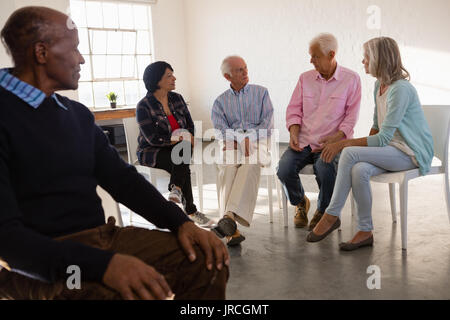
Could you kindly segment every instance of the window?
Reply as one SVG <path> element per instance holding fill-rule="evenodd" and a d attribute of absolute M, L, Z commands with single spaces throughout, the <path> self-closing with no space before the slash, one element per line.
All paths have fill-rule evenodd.
<path fill-rule="evenodd" d="M 71 16 L 78 28 L 80 42 L 79 49 L 86 62 L 81 67 L 81 76 L 78 89 L 79 101 L 89 107 L 104 108 L 109 106 L 109 102 L 106 97 L 107 93 L 113 91 L 118 95 L 117 106 L 136 106 L 137 102 L 147 93 L 142 80 L 145 68 L 152 62 L 151 45 L 151 12 L 150 5 L 116 1 L 116 2 L 81 0 L 70 0 Z"/>

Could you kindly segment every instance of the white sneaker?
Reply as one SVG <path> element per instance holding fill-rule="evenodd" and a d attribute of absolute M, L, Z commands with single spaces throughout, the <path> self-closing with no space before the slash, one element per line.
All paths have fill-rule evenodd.
<path fill-rule="evenodd" d="M 181 204 L 182 202 L 182 192 L 178 188 L 174 187 L 173 186 L 170 192 L 169 197 L 168 196 L 169 201 L 176 202 L 174 203 Z"/>
<path fill-rule="evenodd" d="M 194 221 L 195 223 L 201 227 L 207 228 L 211 228 L 214 224 L 215 222 L 207 217 L 202 213 L 198 211 L 194 213 L 189 215 L 188 215 L 190 219 Z"/>

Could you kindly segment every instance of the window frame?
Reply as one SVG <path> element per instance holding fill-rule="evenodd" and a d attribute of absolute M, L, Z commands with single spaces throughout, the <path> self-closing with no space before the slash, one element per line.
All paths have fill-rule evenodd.
<path fill-rule="evenodd" d="M 90 51 L 82 54 L 85 60 L 89 60 L 90 76 L 90 80 L 79 80 L 79 83 L 90 85 L 91 103 L 87 106 L 95 110 L 109 109 L 110 105 L 97 105 L 96 100 L 96 92 L 98 96 L 98 90 L 95 90 L 95 83 L 107 83 L 109 87 L 111 82 L 121 82 L 123 95 L 123 104 L 117 104 L 117 107 L 127 108 L 135 106 L 139 100 L 132 103 L 128 102 L 126 98 L 130 88 L 126 89 L 127 85 L 126 82 L 137 82 L 137 92 L 130 91 L 139 97 L 143 94 L 139 83 L 143 81 L 143 72 L 139 71 L 140 61 L 140 57 L 149 57 L 149 63 L 154 62 L 153 43 L 153 32 L 151 10 L 151 1 L 101 0 L 73 0 L 83 4 L 83 18 L 87 22 L 83 26 L 76 26 L 87 33 L 87 43 L 86 47 Z M 120 19 L 119 17 L 118 28 L 104 27 L 104 12 L 103 7 L 104 3 L 119 5 L 124 4 L 146 6 L 145 13 L 147 17 L 147 28 L 143 29 L 135 26 L 132 29 L 128 28 L 120 28 Z M 130 32 L 135 33 L 134 42 L 134 54 L 123 54 L 123 41 L 121 45 L 121 53 L 108 54 L 108 36 L 106 39 L 106 54 L 97 54 L 93 52 L 91 35 L 96 31 L 113 32 Z M 121 72 L 121 77 L 107 77 L 106 73 L 104 78 L 96 78 L 94 71 L 95 66 L 93 61 L 95 56 L 118 56 L 122 58 L 126 56 L 133 56 L 135 72 L 133 77 L 122 77 L 122 69 Z M 93 27 L 89 25 L 87 8 L 86 4 L 89 2 L 96 2 L 100 4 L 102 8 L 101 12 L 102 18 L 102 23 L 103 27 Z M 142 53 L 138 53 L 138 48 L 139 32 L 148 32 L 148 42 L 149 48 L 148 52 Z M 106 69 L 108 69 L 107 61 L 105 61 Z M 72 0 L 70 4 L 72 8 Z"/>

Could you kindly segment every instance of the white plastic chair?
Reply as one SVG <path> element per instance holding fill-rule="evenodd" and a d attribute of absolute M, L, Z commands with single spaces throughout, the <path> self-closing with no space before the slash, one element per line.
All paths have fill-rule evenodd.
<path fill-rule="evenodd" d="M 166 170 L 139 165 L 137 157 L 136 152 L 138 145 L 139 126 L 135 118 L 124 118 L 123 121 L 125 134 L 126 138 L 128 158 L 128 162 L 136 167 L 137 171 L 143 174 L 148 175 L 151 183 L 156 187 L 158 178 L 166 178 L 171 176 Z M 199 201 L 200 211 L 203 212 L 203 169 L 202 164 L 191 164 L 190 166 L 192 171 L 196 176 L 196 182 L 198 190 L 199 196 Z M 131 221 L 131 212 L 130 214 L 130 223 Z"/>
<path fill-rule="evenodd" d="M 97 193 L 101 199 L 102 201 L 102 206 L 104 210 L 105 214 L 106 221 L 107 221 L 109 216 L 113 216 L 116 220 L 116 224 L 121 227 L 123 227 L 124 226 L 122 218 L 120 209 L 118 203 L 113 199 L 109 193 L 99 186 L 97 186 Z"/>
<path fill-rule="evenodd" d="M 424 113 L 433 136 L 434 146 L 434 159 L 430 170 L 426 175 L 444 174 L 444 179 L 445 197 L 447 205 L 447 211 L 450 223 L 450 196 L 448 155 L 450 130 L 450 106 L 423 106 Z M 389 189 L 392 219 L 395 224 L 397 215 L 396 206 L 395 184 L 399 183 L 400 201 L 400 211 L 401 227 L 402 247 L 403 251 L 407 249 L 407 216 L 408 184 L 409 181 L 420 176 L 418 168 L 404 171 L 384 173 L 380 175 L 371 177 L 371 181 L 381 183 L 389 183 Z M 356 208 L 352 194 L 350 192 L 352 207 L 352 215 L 355 216 Z M 441 163 L 436 160 L 439 159 Z"/>
<path fill-rule="evenodd" d="M 280 186 L 277 182 L 278 178 L 277 178 L 275 169 L 273 164 L 266 166 L 261 168 L 261 176 L 266 176 L 267 178 L 268 203 L 269 207 L 269 222 L 273 224 L 273 181 L 275 178 L 275 185 L 277 190 L 278 202 L 279 207 L 281 210 L 281 195 Z M 277 143 L 277 139 L 270 139 L 271 143 L 270 147 L 271 159 L 279 159 L 279 147 Z M 218 172 L 219 172 L 217 164 L 215 165 L 216 173 L 216 188 L 218 204 L 219 212 L 222 217 L 224 208 L 221 208 L 220 203 L 220 198 L 218 180 Z M 286 216 L 284 220 L 286 225 Z"/>

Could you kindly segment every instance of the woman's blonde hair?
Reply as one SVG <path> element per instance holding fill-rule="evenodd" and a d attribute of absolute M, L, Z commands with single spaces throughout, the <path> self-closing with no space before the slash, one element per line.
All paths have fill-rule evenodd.
<path fill-rule="evenodd" d="M 410 73 L 403 67 L 399 47 L 394 39 L 387 37 L 377 37 L 379 38 L 374 38 L 368 41 L 363 45 L 365 53 L 369 59 L 369 73 L 378 79 L 384 84 L 389 85 L 398 80 L 403 79 L 410 80 Z"/>

